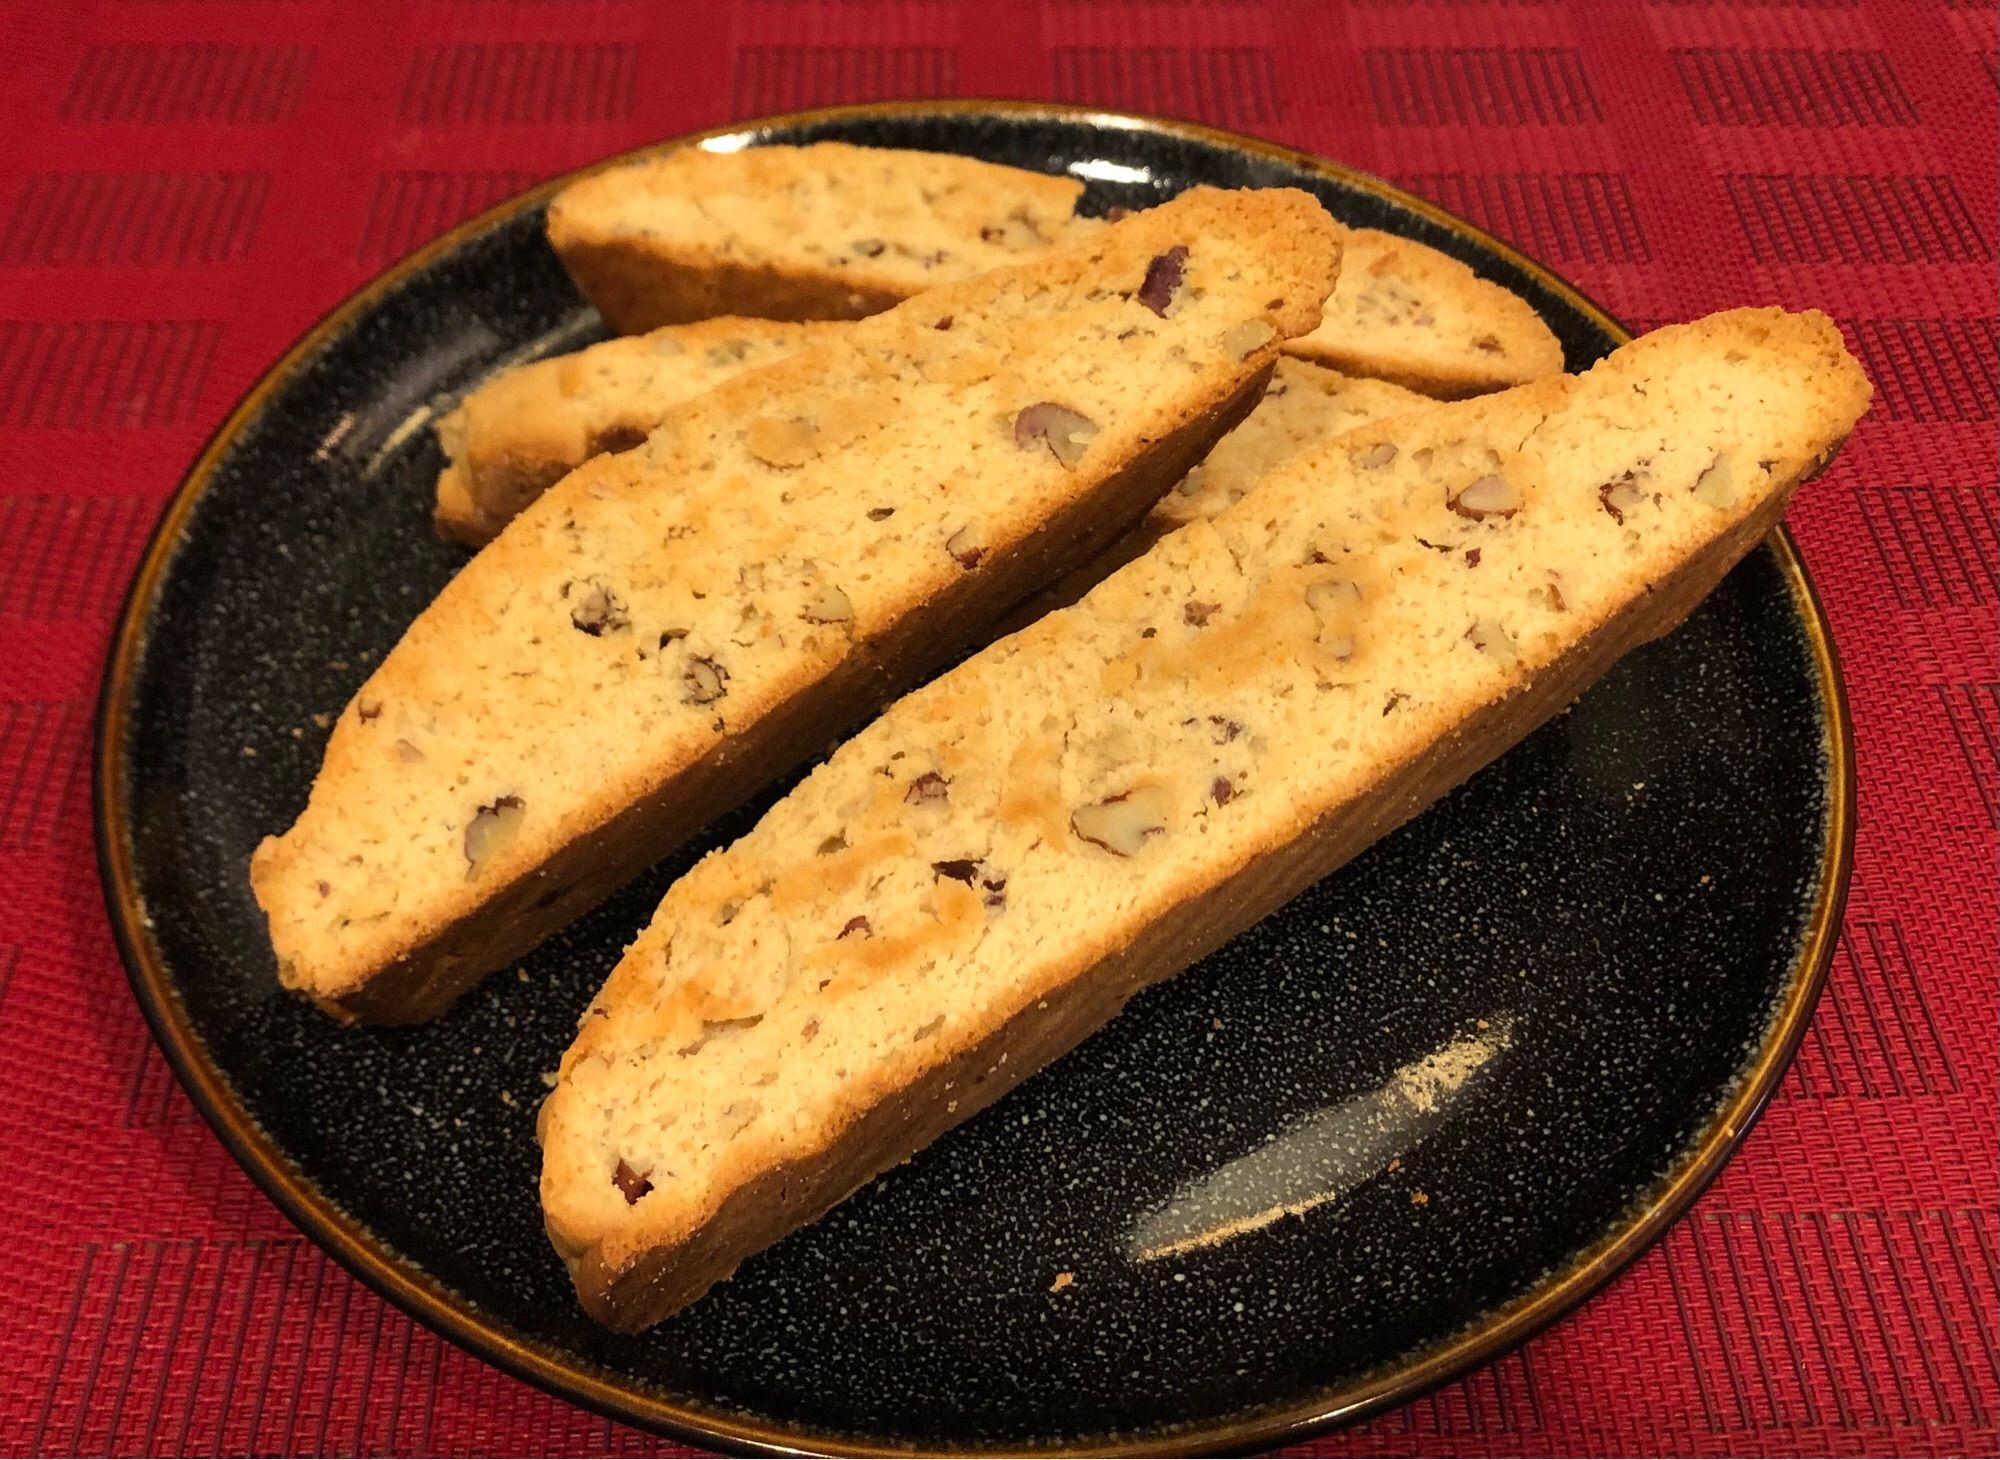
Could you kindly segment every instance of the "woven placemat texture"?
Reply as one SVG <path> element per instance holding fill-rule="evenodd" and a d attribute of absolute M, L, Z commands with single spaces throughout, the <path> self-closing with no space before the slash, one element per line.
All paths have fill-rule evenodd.
<path fill-rule="evenodd" d="M 100 905 L 87 804 L 90 712 L 113 614 L 156 511 L 227 408 L 303 329 L 358 283 L 460 218 L 555 172 L 666 134 L 812 104 L 958 94 L 1048 97 L 1193 118 L 1278 139 L 1381 173 L 1474 219 L 1558 269 L 1636 327 L 1748 301 L 1820 306 L 1837 315 L 1879 385 L 1879 405 L 1793 520 L 1843 653 L 1859 742 L 1860 826 L 1852 895 L 1826 1001 L 1781 1095 L 1726 1173 L 1668 1238 L 1596 1301 L 1504 1360 L 1402 1411 L 1303 1447 L 1307 1454 L 1993 1453 L 1996 1418 L 1996 825 L 2000 825 L 2000 668 L 1996 668 L 1996 13 L 1976 0 L 1039 0 L 703 0 L 19 0 L 0 7 L 0 882 L 0 1451 L 535 1453 L 672 1450 L 505 1378 L 392 1311 L 299 1237 L 235 1167 L 172 1081 L 130 998 Z"/>

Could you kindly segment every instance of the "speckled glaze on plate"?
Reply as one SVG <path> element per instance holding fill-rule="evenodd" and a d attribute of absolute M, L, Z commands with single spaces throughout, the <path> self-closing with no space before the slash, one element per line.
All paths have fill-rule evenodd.
<path fill-rule="evenodd" d="M 601 336 L 540 235 L 550 184 L 475 220 L 391 270 L 310 331 L 225 423 L 166 512 L 134 584 L 105 674 L 96 775 L 99 845 L 109 911 L 138 997 L 171 1063 L 227 1146 L 308 1236 L 413 1315 L 497 1364 L 579 1402 L 698 1443 L 748 1449 L 1245 1450 L 1403 1402 L 1516 1344 L 1603 1284 L 1684 1210 L 1736 1146 L 1792 1056 L 1823 980 L 1851 853 L 1852 770 L 1847 721 L 1826 626 L 1788 538 L 1773 537 L 1674 635 L 1634 653 L 1569 711 L 1411 825 L 1128 1012 L 1066 1059 L 646 1336 L 616 1337 L 586 1321 L 540 1228 L 533 1114 L 578 1013 L 675 873 L 750 825 L 763 797 L 427 1028 L 343 1030 L 281 992 L 245 875 L 249 850 L 301 807 L 332 716 L 464 557 L 427 529 L 439 450 L 424 423 L 495 366 Z M 1085 178 L 1090 209 L 1151 202 L 1192 183 L 1304 186 L 1342 219 L 1420 236 L 1530 298 L 1582 367 L 1623 338 L 1615 323 L 1552 275 L 1463 223 L 1369 178 L 1294 152 L 1193 126 L 1046 106 L 934 103 L 818 112 L 706 135 L 712 147 L 828 138 L 955 151 Z"/>

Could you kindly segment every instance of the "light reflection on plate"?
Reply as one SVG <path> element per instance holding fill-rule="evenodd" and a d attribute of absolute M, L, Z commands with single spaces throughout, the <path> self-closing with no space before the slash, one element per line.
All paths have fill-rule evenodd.
<path fill-rule="evenodd" d="M 1100 158 L 1086 158 L 1070 162 L 1066 169 L 1071 175 L 1088 180 L 1143 185 L 1150 185 L 1154 180 L 1153 172 L 1149 167 L 1123 164 Z"/>
<path fill-rule="evenodd" d="M 1444 1124 L 1451 1111 L 1512 1042 L 1512 1018 L 1503 1014 L 1480 1022 L 1479 1031 L 1400 1067 L 1381 1086 L 1305 1117 L 1255 1150 L 1178 1189 L 1166 1203 L 1135 1223 L 1125 1241 L 1127 1256 L 1140 1264 L 1214 1246 L 1335 1201 L 1387 1170 Z"/>

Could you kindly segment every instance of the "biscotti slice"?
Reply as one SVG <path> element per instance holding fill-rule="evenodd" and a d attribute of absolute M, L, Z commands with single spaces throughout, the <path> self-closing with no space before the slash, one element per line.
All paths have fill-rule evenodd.
<path fill-rule="evenodd" d="M 1296 456 L 1387 417 L 1432 407 L 1434 400 L 1386 381 L 1351 376 L 1299 359 L 1280 359 L 1262 399 L 1244 423 L 1219 441 L 1207 458 L 1161 499 L 1131 536 L 1148 545 L 1169 531 L 1193 521 L 1214 517 L 1237 501 L 1274 470 Z"/>
<path fill-rule="evenodd" d="M 539 360 L 505 370 L 473 390 L 436 428 L 449 461 L 439 478 L 435 524 L 441 536 L 473 546 L 483 545 L 543 491 L 594 455 L 631 449 L 656 427 L 668 409 L 746 371 L 774 362 L 837 326 L 725 317 L 602 342 L 575 353 Z"/>
<path fill-rule="evenodd" d="M 617 330 L 629 333 L 719 313 L 792 319 L 857 319 L 922 290 L 1070 243 L 1102 222 L 1072 216 L 1081 183 L 953 155 L 822 143 L 715 154 L 693 149 L 592 174 L 558 193 L 549 210 L 549 239 L 582 292 Z M 1357 375 L 1386 379 L 1434 397 L 1458 398 L 1561 372 L 1561 346 L 1527 302 L 1429 245 L 1374 229 L 1347 229 L 1351 259 L 1320 326 L 1291 351 Z"/>
<path fill-rule="evenodd" d="M 1134 527 L 1108 549 L 1011 611 L 995 632 L 1013 632 L 1052 610 L 1072 604 L 1114 571 L 1144 553 L 1165 534 L 1189 522 L 1215 516 L 1288 459 L 1383 418 L 1436 405 L 1430 398 L 1387 382 L 1351 376 L 1289 356 L 1276 363 L 1271 382 L 1257 406 Z"/>
<path fill-rule="evenodd" d="M 1346 229 L 1343 273 L 1320 328 L 1288 347 L 1290 352 L 1340 370 L 1386 380 L 1435 398 L 1456 399 L 1517 385 L 1563 371 L 1563 348 L 1548 326 L 1527 302 L 1498 284 L 1481 278 L 1465 263 L 1415 240 L 1373 229 Z"/>
<path fill-rule="evenodd" d="M 1384 421 L 1286 463 L 1220 516 L 1179 529 L 1081 601 L 982 652 L 897 704 L 774 807 L 747 836 L 683 876 L 587 1010 L 540 1120 L 545 1220 L 588 1311 L 617 1329 L 639 1329 L 690 1302 L 739 1263 L 992 1101 L 1109 1018 L 1138 989 L 1183 967 L 1359 852 L 1562 708 L 1626 649 L 1675 625 L 1734 562 L 1777 523 L 1792 489 L 1824 464 L 1867 404 L 1868 385 L 1825 316 L 1748 309 L 1650 335 L 1585 374 Z"/>
<path fill-rule="evenodd" d="M 590 461 L 534 502 L 451 581 L 337 719 L 308 805 L 290 831 L 261 845 L 250 869 L 285 982 L 339 1014 L 381 1020 L 419 1019 L 589 906 L 700 827 L 974 641 L 1003 610 L 1121 534 L 1254 401 L 1282 340 L 1312 327 L 1337 269 L 1338 242 L 1322 211 L 1301 192 L 1198 190 L 1098 233 L 1087 245 L 930 294 L 672 409 L 641 447 Z"/>
<path fill-rule="evenodd" d="M 873 314 L 917 293 L 1041 255 L 1071 234 L 1081 182 L 954 155 L 823 142 L 718 153 L 692 148 L 592 174 L 565 188 L 550 202 L 548 238 L 581 291 L 616 329 L 626 334 L 727 313 L 804 320 L 854 319 Z"/>

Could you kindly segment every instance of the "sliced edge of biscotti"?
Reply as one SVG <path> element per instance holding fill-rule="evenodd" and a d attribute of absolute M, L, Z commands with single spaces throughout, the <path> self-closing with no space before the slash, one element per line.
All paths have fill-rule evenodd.
<path fill-rule="evenodd" d="M 1040 255 L 1101 223 L 1074 218 L 1081 182 L 952 154 L 822 143 L 713 152 L 694 147 L 594 173 L 566 187 L 549 204 L 548 239 L 582 293 L 619 332 L 631 333 L 728 313 L 801 320 L 862 318 L 922 291 Z"/>
<path fill-rule="evenodd" d="M 1277 362 L 1271 382 L 1255 409 L 1114 545 L 1012 610 L 994 634 L 1014 632 L 1047 613 L 1073 603 L 1116 570 L 1143 554 L 1164 535 L 1190 522 L 1215 516 L 1289 459 L 1383 418 L 1435 405 L 1431 399 L 1388 382 L 1350 376 L 1290 355 Z"/>
<path fill-rule="evenodd" d="M 1006 607 L 1089 556 L 1137 519 L 1253 403 L 1283 340 L 1311 328 L 1339 265 L 1336 231 L 1304 193 L 1200 189 L 1102 231 L 1077 248 L 926 295 L 671 409 L 641 447 L 590 461 L 545 493 L 469 563 L 419 617 L 334 724 L 322 767 L 296 824 L 253 855 L 252 887 L 267 916 L 282 981 L 342 1016 L 388 1021 L 430 1017 L 477 979 L 565 924 L 696 830 L 977 639 Z"/>
<path fill-rule="evenodd" d="M 540 1119 L 545 1223 L 590 1313 L 620 1330 L 650 1325 L 1077 1043 L 1144 985 L 1173 973 L 1350 858 L 1556 713 L 1626 650 L 1672 627 L 1780 518 L 1791 492 L 1829 459 L 1867 405 L 1869 385 L 1825 316 L 1744 309 L 1649 335 L 1585 373 L 1380 422 L 1290 461 L 1213 520 L 1186 525 L 1089 594 L 903 699 L 801 783 L 743 838 L 681 877 L 586 1011 Z"/>
<path fill-rule="evenodd" d="M 851 319 L 873 313 L 915 292 L 1072 242 L 1100 221 L 1074 217 L 1080 182 L 947 154 L 823 143 L 716 154 L 691 149 L 593 174 L 567 188 L 550 204 L 549 239 L 585 296 L 623 333 L 729 312 L 789 319 Z M 1354 262 L 1329 301 L 1323 325 L 1290 347 L 1291 352 L 1357 375 L 1388 380 L 1436 398 L 1461 398 L 1561 372 L 1560 343 L 1527 302 L 1428 244 L 1378 230 L 1346 229 Z"/>
<path fill-rule="evenodd" d="M 1502 389 L 1562 372 L 1565 360 L 1560 341 L 1528 302 L 1497 283 L 1480 277 L 1467 264 L 1421 242 L 1379 230 L 1356 228 L 1345 231 L 1347 263 L 1320 327 L 1288 347 L 1291 353 L 1345 371 L 1385 380 L 1434 398 L 1455 399 Z"/>
<path fill-rule="evenodd" d="M 1245 424 L 1219 442 L 1211 454 L 1150 512 L 1145 522 L 1160 532 L 1214 516 L 1235 503 L 1273 471 L 1301 453 L 1384 418 L 1430 407 L 1435 402 L 1419 393 L 1378 379 L 1348 375 L 1303 359 L 1287 357 L 1278 363 L 1262 400 Z"/>
<path fill-rule="evenodd" d="M 448 462 L 439 476 L 434 524 L 441 537 L 471 546 L 482 546 L 546 489 L 592 456 L 631 449 L 656 427 L 669 408 L 742 373 L 776 361 L 837 326 L 730 316 L 609 340 L 578 351 L 506 368 L 478 386 L 436 426 Z"/>

